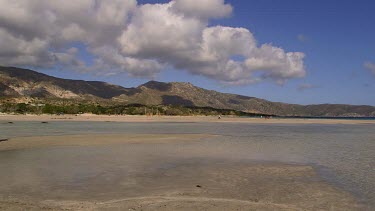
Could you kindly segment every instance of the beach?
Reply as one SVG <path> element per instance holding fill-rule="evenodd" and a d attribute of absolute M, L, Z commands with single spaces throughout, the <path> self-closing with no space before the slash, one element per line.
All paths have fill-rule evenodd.
<path fill-rule="evenodd" d="M 0 143 L 0 210 L 263 210 L 371 210 L 374 205 L 374 185 L 372 168 L 374 164 L 374 125 L 364 120 L 340 120 L 254 119 L 225 117 L 220 120 L 214 117 L 165 117 L 69 115 L 59 116 L 0 116 L 1 137 L 8 139 Z"/>
<path fill-rule="evenodd" d="M 31 114 L 25 115 L 16 115 L 2 114 L 0 117 L 0 121 L 83 121 L 104 122 L 108 121 L 119 122 L 216 122 L 239 123 L 255 123 L 278 124 L 375 124 L 375 121 L 371 120 L 362 120 L 354 119 L 356 120 L 346 119 L 315 119 L 293 118 L 272 118 L 268 119 L 264 118 L 252 118 L 229 116 L 224 116 L 219 119 L 217 116 L 149 116 L 127 115 L 95 115 L 91 114 L 71 115 L 49 115 L 45 114 L 41 115 L 35 115 Z"/>

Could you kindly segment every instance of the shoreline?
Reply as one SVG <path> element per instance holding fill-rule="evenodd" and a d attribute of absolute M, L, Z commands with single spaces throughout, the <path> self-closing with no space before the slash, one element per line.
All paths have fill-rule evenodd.
<path fill-rule="evenodd" d="M 50 115 L 46 114 L 38 115 L 30 114 L 22 115 L 0 114 L 0 121 L 38 121 L 45 122 L 49 121 L 54 122 L 62 121 L 65 122 L 69 121 L 88 122 L 126 122 L 133 123 L 160 122 L 170 122 L 181 123 L 188 122 L 197 123 L 201 122 L 206 123 L 242 123 L 265 124 L 347 124 L 351 125 L 364 124 L 375 124 L 375 120 L 359 119 L 344 119 L 302 118 L 274 118 L 268 119 L 262 118 L 240 117 L 228 116 L 224 116 L 220 119 L 215 116 L 148 116 L 126 115 L 95 115 L 91 114 L 71 115 Z"/>

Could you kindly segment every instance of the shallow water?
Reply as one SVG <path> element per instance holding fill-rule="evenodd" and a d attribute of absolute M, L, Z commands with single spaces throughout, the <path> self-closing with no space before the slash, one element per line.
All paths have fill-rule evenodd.
<path fill-rule="evenodd" d="M 8 151 L 0 152 L 0 180 L 4 184 L 15 182 L 22 184 L 22 180 L 13 180 L 12 177 L 34 178 L 38 172 L 50 173 L 49 177 L 56 190 L 61 186 L 68 186 L 73 189 L 86 184 L 81 181 L 90 178 L 97 183 L 95 177 L 104 177 L 109 180 L 116 180 L 116 172 L 121 170 L 121 174 L 133 174 L 128 169 L 147 168 L 166 168 L 179 162 L 199 162 L 224 159 L 286 162 L 290 163 L 311 164 L 317 167 L 323 177 L 329 181 L 355 194 L 371 206 L 375 206 L 375 125 L 325 125 L 313 124 L 305 125 L 271 124 L 221 123 L 129 123 L 107 122 L 51 122 L 45 125 L 38 122 L 15 122 L 11 125 L 0 121 L 0 138 L 7 138 L 25 136 L 33 136 L 105 133 L 146 134 L 183 134 L 187 133 L 200 134 L 216 134 L 221 136 L 200 141 L 164 145 L 160 144 L 148 145 L 137 144 L 130 147 L 66 147 Z M 164 166 L 152 166 L 154 159 L 159 159 Z M 36 188 L 43 187 L 42 181 L 32 181 Z M 1 185 L 3 192 L 7 186 Z M 8 192 L 22 191 L 13 189 Z M 107 169 L 104 176 L 102 169 Z M 139 160 L 143 161 L 141 166 Z"/>

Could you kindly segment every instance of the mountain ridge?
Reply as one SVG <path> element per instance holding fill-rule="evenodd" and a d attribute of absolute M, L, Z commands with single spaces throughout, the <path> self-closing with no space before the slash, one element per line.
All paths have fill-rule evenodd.
<path fill-rule="evenodd" d="M 210 107 L 220 109 L 231 109 L 245 112 L 266 114 L 284 116 L 346 117 L 375 117 L 375 107 L 366 105 L 325 104 L 305 105 L 291 104 L 279 102 L 273 102 L 259 98 L 227 93 L 223 93 L 213 90 L 209 90 L 198 87 L 188 82 L 166 82 L 152 81 L 142 84 L 137 87 L 127 88 L 121 86 L 99 81 L 89 81 L 58 78 L 31 70 L 13 67 L 0 67 L 0 95 L 4 98 L 21 98 L 54 99 L 58 100 L 67 99 L 92 101 L 99 102 L 103 101 L 120 104 L 166 105 L 196 106 L 199 107 Z"/>

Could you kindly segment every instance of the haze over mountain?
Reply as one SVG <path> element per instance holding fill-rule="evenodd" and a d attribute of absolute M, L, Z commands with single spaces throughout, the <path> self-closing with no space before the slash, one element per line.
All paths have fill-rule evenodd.
<path fill-rule="evenodd" d="M 210 107 L 224 109 L 230 109 L 254 113 L 258 113 L 271 114 L 283 116 L 311 116 L 352 117 L 375 116 L 375 107 L 363 105 L 364 106 L 344 105 L 331 104 L 311 105 L 301 105 L 273 102 L 253 97 L 218 92 L 197 87 L 190 83 L 173 82 L 169 83 L 151 81 L 134 88 L 127 88 L 103 82 L 95 81 L 72 80 L 57 78 L 30 70 L 12 67 L 0 67 L 0 96 L 7 98 L 22 98 L 55 99 L 68 99 L 108 102 L 126 104 L 161 105 L 176 105 L 187 106 Z"/>

